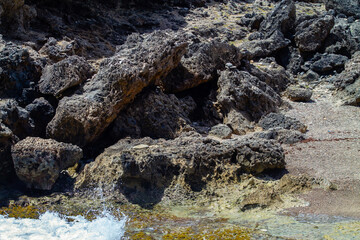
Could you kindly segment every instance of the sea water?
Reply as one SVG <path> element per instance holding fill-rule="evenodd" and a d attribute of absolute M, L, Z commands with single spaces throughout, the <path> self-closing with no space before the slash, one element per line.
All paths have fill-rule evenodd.
<path fill-rule="evenodd" d="M 117 240 L 121 239 L 125 231 L 126 217 L 118 219 L 105 211 L 94 220 L 90 221 L 81 216 L 71 217 L 64 217 L 52 212 L 47 212 L 43 214 L 37 219 L 21 219 L 11 218 L 4 216 L 0 216 L 0 240 L 79 240 Z"/>

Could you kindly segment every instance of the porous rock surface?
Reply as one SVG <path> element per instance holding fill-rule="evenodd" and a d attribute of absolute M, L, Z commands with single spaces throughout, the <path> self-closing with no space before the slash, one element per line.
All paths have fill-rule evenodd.
<path fill-rule="evenodd" d="M 52 65 L 46 66 L 43 71 L 41 78 L 39 82 L 39 91 L 44 94 L 50 94 L 60 98 L 64 91 L 72 87 L 76 86 L 80 84 L 92 76 L 93 71 L 91 66 L 84 59 L 77 56 L 72 56 L 63 60 Z"/>
<path fill-rule="evenodd" d="M 339 74 L 335 76 L 330 79 L 338 89 L 337 97 L 338 95 L 344 104 L 351 105 L 360 106 L 360 52 L 356 52 L 353 56 L 345 65 L 345 70 Z"/>
<path fill-rule="evenodd" d="M 188 97 L 184 99 L 180 99 L 172 94 L 165 94 L 159 89 L 139 94 L 132 104 L 123 110 L 115 120 L 112 127 L 110 129 L 109 133 L 113 138 L 118 139 L 128 136 L 136 138 L 147 136 L 154 138 L 160 138 L 171 139 L 179 136 L 182 131 L 188 131 L 193 129 L 189 117 L 190 113 L 195 110 L 196 104 L 192 98 Z"/>
<path fill-rule="evenodd" d="M 204 137 L 197 133 L 189 132 L 173 140 L 154 140 L 149 138 L 137 139 L 124 139 L 104 151 L 94 162 L 87 166 L 84 171 L 78 179 L 76 184 L 77 188 L 101 187 L 105 190 L 120 189 L 131 200 L 135 191 L 139 193 L 159 189 L 163 190 L 178 178 L 184 179 L 186 185 L 196 189 L 210 180 L 225 177 L 235 177 L 242 172 L 259 173 L 267 169 L 283 168 L 285 166 L 284 155 L 281 146 L 273 141 L 256 138 L 241 137 L 233 139 L 219 141 Z"/>
<path fill-rule="evenodd" d="M 61 143 L 51 139 L 44 139 L 33 137 L 29 137 L 14 145 L 11 150 L 11 153 L 16 173 L 20 180 L 24 182 L 28 188 L 32 188 L 44 190 L 50 190 L 58 178 L 61 171 L 74 165 L 82 158 L 83 154 L 82 149 L 72 144 Z"/>
<path fill-rule="evenodd" d="M 47 135 L 50 137 L 60 141 L 73 143 L 82 146 L 95 140 L 108 126 L 116 117 L 118 113 L 142 91 L 147 86 L 152 83 L 154 84 L 167 75 L 172 69 L 176 67 L 185 51 L 187 45 L 183 37 L 179 34 L 167 31 L 157 31 L 144 37 L 139 35 L 132 35 L 113 57 L 105 60 L 102 64 L 97 74 L 83 86 L 82 91 L 71 96 L 61 99 L 54 118 L 47 127 Z"/>

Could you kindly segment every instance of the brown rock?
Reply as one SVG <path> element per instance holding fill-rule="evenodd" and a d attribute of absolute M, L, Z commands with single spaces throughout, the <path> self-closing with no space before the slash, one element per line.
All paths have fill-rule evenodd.
<path fill-rule="evenodd" d="M 16 173 L 20 180 L 26 184 L 28 188 L 32 188 L 44 190 L 50 190 L 57 179 L 61 171 L 74 165 L 82 158 L 83 154 L 82 149 L 71 144 L 61 143 L 51 139 L 44 139 L 33 137 L 29 137 L 13 145 L 11 152 Z"/>
<path fill-rule="evenodd" d="M 60 101 L 54 119 L 47 125 L 47 133 L 49 137 L 65 142 L 70 142 L 78 145 L 83 146 L 97 139 L 100 135 L 116 117 L 118 113 L 142 91 L 148 85 L 157 83 L 167 75 L 171 70 L 177 66 L 183 54 L 185 53 L 187 44 L 184 41 L 180 33 L 176 34 L 168 31 L 157 31 L 145 36 L 135 35 L 129 36 L 128 41 L 121 47 L 116 55 L 102 62 L 99 72 L 90 80 L 86 83 L 80 92 L 69 97 L 65 97 Z"/>

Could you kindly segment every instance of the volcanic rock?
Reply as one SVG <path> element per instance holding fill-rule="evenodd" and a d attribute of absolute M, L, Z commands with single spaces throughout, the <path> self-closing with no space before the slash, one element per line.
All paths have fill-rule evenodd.
<path fill-rule="evenodd" d="M 232 110 L 234 110 L 247 113 L 251 120 L 259 120 L 263 115 L 276 110 L 281 103 L 282 102 L 280 96 L 268 85 L 249 73 L 244 71 L 232 70 L 226 70 L 222 72 L 218 81 L 218 90 L 217 101 L 221 109 L 225 116 Z"/>
<path fill-rule="evenodd" d="M 167 75 L 171 70 L 177 66 L 186 50 L 187 45 L 181 33 L 175 34 L 169 31 L 156 31 L 148 35 L 142 36 L 135 34 L 130 36 L 125 44 L 121 46 L 116 55 L 103 61 L 98 73 L 93 78 L 86 82 L 81 91 L 69 97 L 65 97 L 60 100 L 55 116 L 47 127 L 47 133 L 49 137 L 65 142 L 70 142 L 82 146 L 97 139 L 100 135 L 116 117 L 118 113 L 142 91 L 146 86 L 157 83 Z"/>
<path fill-rule="evenodd" d="M 323 42 L 329 34 L 331 30 L 334 25 L 334 19 L 332 15 L 327 15 L 321 18 L 307 20 L 302 22 L 296 27 L 295 40 L 296 44 L 300 50 L 300 51 L 305 52 L 311 52 L 315 51 L 320 48 Z"/>
<path fill-rule="evenodd" d="M 308 102 L 311 100 L 312 92 L 310 89 L 303 88 L 295 86 L 292 86 L 287 89 L 287 97 L 291 100 L 295 102 Z"/>
<path fill-rule="evenodd" d="M 82 158 L 83 154 L 82 149 L 74 145 L 70 144 L 61 143 L 51 139 L 44 139 L 33 137 L 29 137 L 14 145 L 12 148 L 11 153 L 16 173 L 20 180 L 24 182 L 28 188 L 33 188 L 43 190 L 50 190 L 57 179 L 61 171 L 74 165 Z"/>
<path fill-rule="evenodd" d="M 104 153 L 97 157 L 94 162 L 86 166 L 83 172 L 78 178 L 76 184 L 77 188 L 86 188 L 101 187 L 106 191 L 111 191 L 115 188 L 120 190 L 130 201 L 138 202 L 152 194 L 158 193 L 157 199 L 160 200 L 163 192 L 171 183 L 180 179 L 184 179 L 183 184 L 190 186 L 194 190 L 198 191 L 212 179 L 231 177 L 236 178 L 243 172 L 260 173 L 266 169 L 283 168 L 285 165 L 283 149 L 275 141 L 256 138 L 240 137 L 233 139 L 219 141 L 204 137 L 191 131 L 173 140 L 154 140 L 149 138 L 139 139 L 123 139 L 116 144 L 106 149 Z"/>
<path fill-rule="evenodd" d="M 148 91 L 137 96 L 133 103 L 120 112 L 109 132 L 113 139 L 119 139 L 126 136 L 138 138 L 142 136 L 148 136 L 154 138 L 162 138 L 171 139 L 177 137 L 183 131 L 188 131 L 193 129 L 190 125 L 189 114 L 196 108 L 196 104 L 190 96 L 183 99 L 178 99 L 174 94 L 164 94 L 161 90 L 155 91 Z"/>
<path fill-rule="evenodd" d="M 229 44 L 217 42 L 212 42 L 208 43 L 195 43 L 190 45 L 188 52 L 182 58 L 180 63 L 162 82 L 162 86 L 166 92 L 178 92 L 195 87 L 218 77 L 217 72 L 219 70 L 225 70 L 225 64 L 230 63 L 236 67 L 239 65 L 242 58 L 242 54 L 239 49 Z"/>
<path fill-rule="evenodd" d="M 288 117 L 280 113 L 270 113 L 260 119 L 259 124 L 263 129 L 267 130 L 273 128 L 281 128 L 291 130 L 296 130 L 301 132 L 304 133 L 306 132 L 307 128 L 306 126 L 296 119 L 291 117 Z"/>
<path fill-rule="evenodd" d="M 44 68 L 42 74 L 39 84 L 39 91 L 44 94 L 50 94 L 60 98 L 65 91 L 71 88 L 80 84 L 92 76 L 93 70 L 90 64 L 87 63 L 85 59 L 77 56 L 72 56 L 52 65 L 49 65 Z"/>

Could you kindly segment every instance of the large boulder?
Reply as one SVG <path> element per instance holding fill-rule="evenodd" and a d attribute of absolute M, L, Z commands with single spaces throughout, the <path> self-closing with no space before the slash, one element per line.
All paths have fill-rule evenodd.
<path fill-rule="evenodd" d="M 277 5 L 271 13 L 267 15 L 266 19 L 261 23 L 260 28 L 259 30 L 264 33 L 266 38 L 270 37 L 275 31 L 279 31 L 283 33 L 284 35 L 288 34 L 293 30 L 295 21 L 296 19 L 296 9 L 295 4 L 293 0 L 283 0 Z"/>
<path fill-rule="evenodd" d="M 356 52 L 353 56 L 345 65 L 345 70 L 339 74 L 329 79 L 329 81 L 333 83 L 338 89 L 337 96 L 342 99 L 343 104 L 350 105 L 360 106 L 360 52 Z"/>
<path fill-rule="evenodd" d="M 313 71 L 320 73 L 327 73 L 334 70 L 342 70 L 346 61 L 348 60 L 348 57 L 342 55 L 334 54 L 322 54 L 314 57 L 313 62 L 310 67 Z"/>
<path fill-rule="evenodd" d="M 262 35 L 258 38 L 240 44 L 238 48 L 243 52 L 245 52 L 244 55 L 247 59 L 251 59 L 263 57 L 267 57 L 288 46 L 291 42 L 291 41 L 285 38 L 283 34 L 279 31 L 275 31 L 270 37 L 265 39 Z"/>
<path fill-rule="evenodd" d="M 165 189 L 178 180 L 179 186 L 187 186 L 195 191 L 200 191 L 210 180 L 225 178 L 237 179 L 242 172 L 259 173 L 267 169 L 283 168 L 285 164 L 283 151 L 280 145 L 270 140 L 240 137 L 238 138 L 218 141 L 210 138 L 202 137 L 199 133 L 189 132 L 173 140 L 154 140 L 149 138 L 139 139 L 123 139 L 116 144 L 106 149 L 103 154 L 99 155 L 94 162 L 87 165 L 75 183 L 77 188 L 93 188 L 100 187 L 106 191 L 118 189 L 131 201 L 138 203 L 142 201 L 160 201 Z"/>
<path fill-rule="evenodd" d="M 129 36 L 127 42 L 119 48 L 119 50 L 114 56 L 103 61 L 100 67 L 99 72 L 82 87 L 81 91 L 69 97 L 65 97 L 60 100 L 55 116 L 51 122 L 47 125 L 47 133 L 49 137 L 65 142 L 70 142 L 78 145 L 83 146 L 97 139 L 100 135 L 116 117 L 120 111 L 140 93 L 143 89 L 151 84 L 157 84 L 173 69 L 179 64 L 181 58 L 186 50 L 187 44 L 184 40 L 183 34 L 166 31 L 156 31 L 152 33 L 144 36 L 136 34 Z"/>
<path fill-rule="evenodd" d="M 352 23 L 348 23 L 346 19 L 340 18 L 335 19 L 335 24 L 327 38 L 325 39 L 324 44 L 325 52 L 329 53 L 338 54 L 349 56 L 353 55 L 355 52 L 360 50 L 360 31 L 356 33 L 356 26 L 360 26 L 360 22 L 356 21 Z"/>
<path fill-rule="evenodd" d="M 326 0 L 325 3 L 327 9 L 334 9 L 336 12 L 346 14 L 344 15 L 353 16 L 360 18 L 360 1 L 358 0 Z"/>
<path fill-rule="evenodd" d="M 273 58 L 267 58 L 265 59 L 261 59 L 261 60 L 257 62 L 253 62 L 252 64 L 246 64 L 246 68 L 251 75 L 255 76 L 275 90 L 278 94 L 279 93 L 285 90 L 290 82 L 291 78 L 290 74 L 283 67 L 276 63 L 276 60 Z"/>
<path fill-rule="evenodd" d="M 296 28 L 295 38 L 295 42 L 300 51 L 305 52 L 311 52 L 315 51 L 320 48 L 323 42 L 329 34 L 331 30 L 334 25 L 334 17 L 330 15 L 326 15 L 326 16 L 319 18 L 312 19 L 301 22 Z"/>
<path fill-rule="evenodd" d="M 39 82 L 39 91 L 44 94 L 52 95 L 58 98 L 62 96 L 65 91 L 71 88 L 80 84 L 92 76 L 93 72 L 91 65 L 87 63 L 85 59 L 77 56 L 72 56 L 68 58 L 54 64 L 46 66 L 43 70 L 41 78 Z"/>
<path fill-rule="evenodd" d="M 195 43 L 190 45 L 189 48 L 188 53 L 183 56 L 180 63 L 162 82 L 162 86 L 166 92 L 178 92 L 195 87 L 218 77 L 217 70 L 225 70 L 225 66 L 228 62 L 238 67 L 242 58 L 242 54 L 240 53 L 239 49 L 232 45 L 226 43 L 214 42 L 208 43 Z"/>
<path fill-rule="evenodd" d="M 61 143 L 51 139 L 44 139 L 33 137 L 29 137 L 15 144 L 12 148 L 11 153 L 16 173 L 20 180 L 24 182 L 28 188 L 33 188 L 43 190 L 50 190 L 57 179 L 61 171 L 74 165 L 82 158 L 83 154 L 82 149 L 72 144 Z"/>
<path fill-rule="evenodd" d="M 227 70 L 222 72 L 218 81 L 218 90 L 217 101 L 221 109 L 225 116 L 232 110 L 235 110 L 239 112 L 245 112 L 250 118 L 250 120 L 259 120 L 263 115 L 277 110 L 277 108 L 282 102 L 280 97 L 269 85 L 247 72 L 235 70 Z"/>
<path fill-rule="evenodd" d="M 115 139 L 119 139 L 126 136 L 136 137 L 147 136 L 154 138 L 164 138 L 169 139 L 177 137 L 182 131 L 191 129 L 189 117 L 190 113 L 196 108 L 196 104 L 192 98 L 188 97 L 184 99 L 178 99 L 174 94 L 166 94 L 159 90 L 155 91 L 148 91 L 138 95 L 133 103 L 132 103 L 122 111 L 121 111 L 108 132 Z"/>

